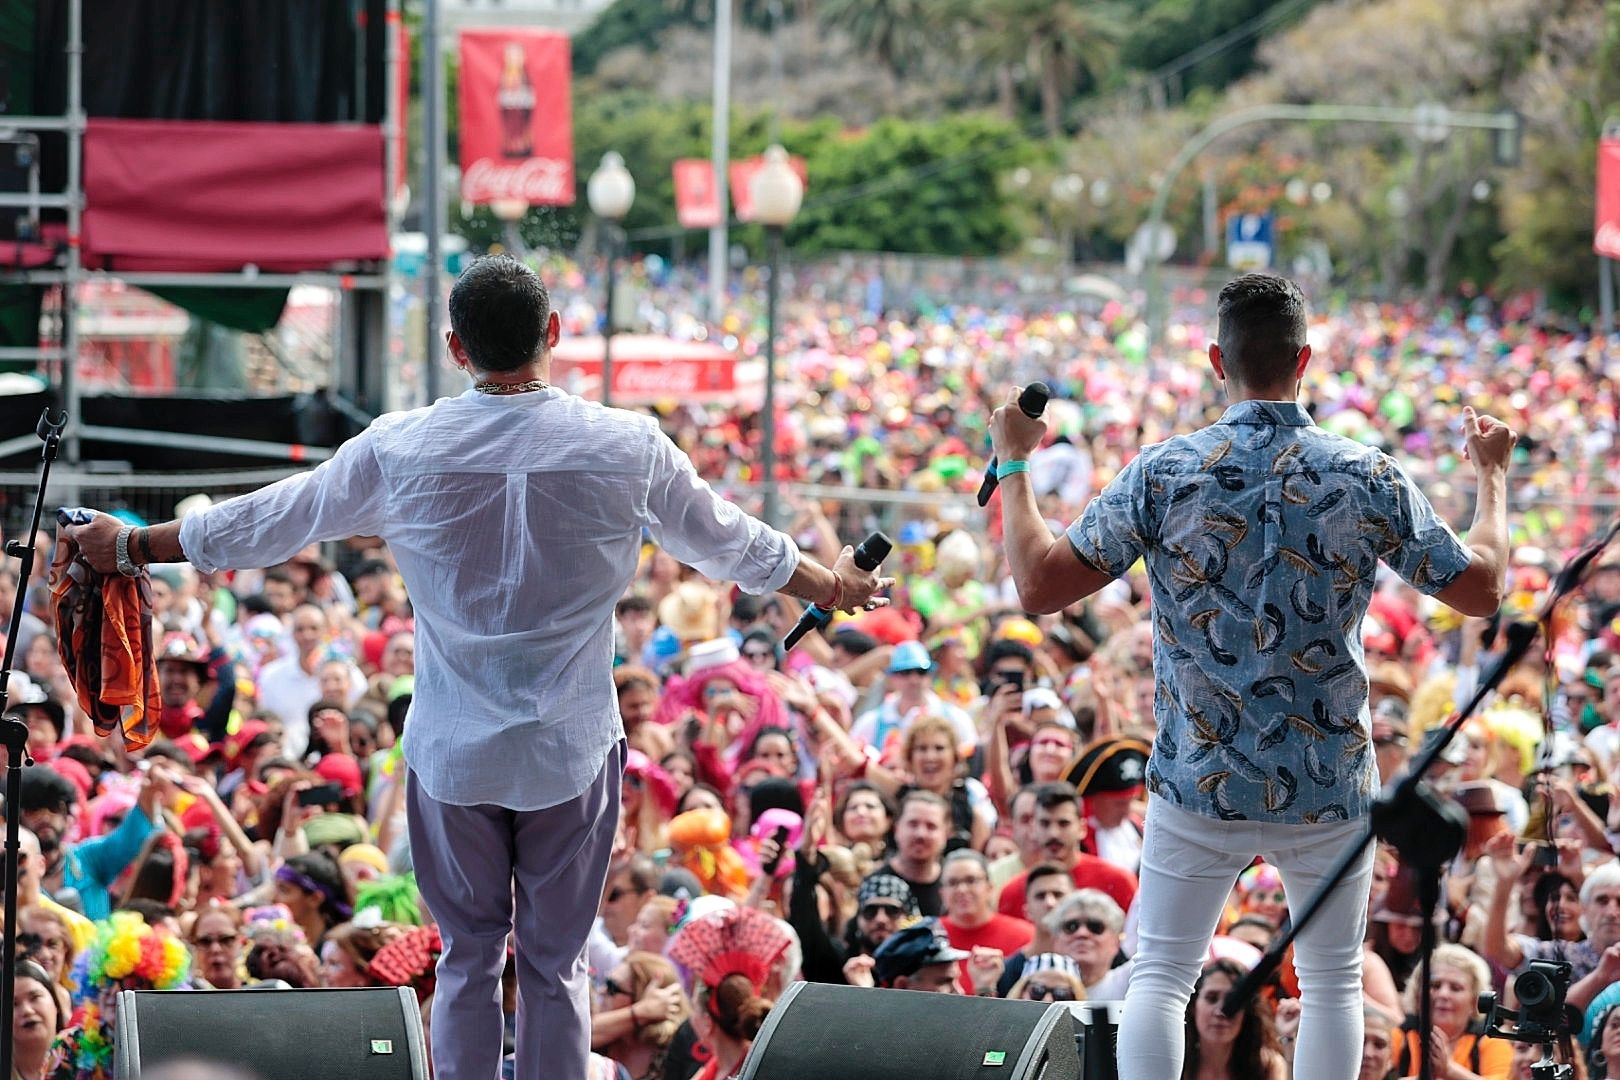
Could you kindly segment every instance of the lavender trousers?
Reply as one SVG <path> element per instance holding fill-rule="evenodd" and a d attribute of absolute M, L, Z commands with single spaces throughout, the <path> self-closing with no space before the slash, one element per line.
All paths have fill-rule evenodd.
<path fill-rule="evenodd" d="M 1302 825 L 1263 821 L 1223 821 L 1191 813 L 1151 795 L 1145 829 L 1137 903 L 1139 940 L 1117 1040 L 1120 1080 L 1179 1080 L 1183 1071 L 1186 1008 L 1216 925 L 1236 878 L 1258 853 L 1275 866 L 1283 881 L 1291 914 L 1297 917 L 1306 901 L 1321 887 L 1345 849 L 1366 829 L 1366 819 Z M 1371 844 L 1295 942 L 1294 959 L 1303 1004 L 1293 1075 L 1311 1080 L 1353 1080 L 1358 1075 L 1363 1039 L 1362 942 L 1367 916 L 1374 850 Z"/>
<path fill-rule="evenodd" d="M 431 1049 L 436 1080 L 499 1080 L 504 1029 L 500 980 L 506 963 L 508 937 L 514 930 L 518 987 L 515 1076 L 585 1078 L 590 1047 L 590 1001 L 585 946 L 603 894 L 618 818 L 626 746 L 622 740 L 610 751 L 598 777 L 580 797 L 540 811 L 517 811 L 493 805 L 460 806 L 432 800 L 412 775 L 408 786 L 407 813 L 413 863 L 422 898 L 439 927 L 443 943 L 431 1013 Z"/>

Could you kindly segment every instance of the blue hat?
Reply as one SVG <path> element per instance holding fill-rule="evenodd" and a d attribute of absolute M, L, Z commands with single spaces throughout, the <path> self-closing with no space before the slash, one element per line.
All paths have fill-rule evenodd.
<path fill-rule="evenodd" d="M 899 643 L 895 648 L 888 669 L 890 674 L 913 671 L 930 671 L 933 667 L 933 662 L 926 648 L 918 640 Z"/>
<path fill-rule="evenodd" d="M 937 918 L 927 917 L 890 935 L 873 953 L 875 974 L 880 984 L 890 986 L 897 977 L 913 975 L 924 967 L 936 964 L 959 961 L 968 957 L 971 953 L 953 947 L 944 929 Z"/>

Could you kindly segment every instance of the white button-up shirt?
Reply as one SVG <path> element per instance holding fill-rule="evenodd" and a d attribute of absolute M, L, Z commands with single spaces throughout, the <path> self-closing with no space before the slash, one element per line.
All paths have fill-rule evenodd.
<path fill-rule="evenodd" d="M 417 655 L 415 690 L 404 740 L 404 756 L 428 795 L 441 802 L 535 810 L 573 800 L 591 784 L 623 730 L 611 681 L 613 608 L 634 576 L 644 529 L 672 555 L 710 577 L 736 581 L 747 593 L 767 593 L 785 586 L 800 558 L 792 541 L 718 497 L 650 417 L 603 407 L 554 389 L 505 397 L 466 392 L 424 408 L 380 417 L 318 468 L 186 517 L 179 540 L 189 560 L 200 569 L 274 566 L 313 542 L 368 534 L 387 540 L 415 607 Z"/>

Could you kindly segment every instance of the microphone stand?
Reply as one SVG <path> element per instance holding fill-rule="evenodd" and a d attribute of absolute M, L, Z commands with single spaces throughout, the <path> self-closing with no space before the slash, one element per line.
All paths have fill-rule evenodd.
<path fill-rule="evenodd" d="M 14 1053 L 12 1016 L 15 988 L 21 779 L 21 766 L 35 764 L 27 750 L 29 731 L 27 725 L 16 712 L 6 712 L 0 719 L 0 744 L 6 749 L 4 879 L 4 911 L 3 954 L 0 958 L 0 1016 L 4 1022 L 0 1030 L 0 1076 L 9 1080 L 14 1074 Z M 0 704 L 7 696 L 14 655 L 25 605 L 26 590 L 36 556 L 35 543 L 47 490 L 50 468 L 58 453 L 67 417 L 65 411 L 53 419 L 49 406 L 43 411 L 35 431 L 43 443 L 40 479 L 26 542 L 14 539 L 6 543 L 4 553 L 19 560 L 18 583 L 0 668 Z"/>
<path fill-rule="evenodd" d="M 1604 536 L 1577 555 L 1561 573 L 1536 622 L 1515 622 L 1507 625 L 1505 650 L 1453 721 L 1436 729 L 1440 733 L 1373 805 L 1368 828 L 1345 852 L 1283 936 L 1273 942 L 1256 966 L 1228 991 L 1221 1008 L 1229 1018 L 1241 1011 L 1280 967 L 1284 954 L 1305 927 L 1317 915 L 1334 889 L 1349 875 L 1376 836 L 1392 844 L 1417 874 L 1423 918 L 1420 1000 L 1420 1078 L 1432 1079 L 1432 1064 L 1428 1050 L 1430 1027 L 1429 962 L 1436 943 L 1434 916 L 1440 902 L 1442 870 L 1462 846 L 1468 823 L 1459 806 L 1437 795 L 1423 779 L 1465 723 L 1506 676 L 1528 653 L 1540 625 L 1550 617 L 1557 604 L 1578 586 L 1585 569 L 1620 532 L 1618 519 Z"/>

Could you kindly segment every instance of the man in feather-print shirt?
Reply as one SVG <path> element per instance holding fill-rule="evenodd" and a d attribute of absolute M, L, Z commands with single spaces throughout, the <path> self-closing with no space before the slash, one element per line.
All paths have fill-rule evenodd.
<path fill-rule="evenodd" d="M 1468 615 L 1491 615 L 1500 603 L 1506 559 L 1506 464 L 1517 436 L 1500 421 L 1464 410 L 1462 425 L 1479 483 L 1477 514 L 1466 545 L 1458 540 L 1400 466 L 1389 456 L 1317 428 L 1297 401 L 1300 380 L 1310 360 L 1304 298 L 1292 281 L 1255 273 L 1235 280 L 1220 292 L 1218 333 L 1209 359 L 1232 404 L 1216 424 L 1144 449 L 1091 503 L 1060 539 L 1049 535 L 1025 476 L 1014 471 L 1001 481 L 1009 562 L 1022 602 L 1033 611 L 1054 611 L 1083 598 L 1144 559 L 1152 593 L 1156 739 L 1148 767 L 1149 811 L 1145 829 L 1138 910 L 1140 944 L 1118 1043 L 1121 1080 L 1168 1080 L 1181 1074 L 1183 1015 L 1202 957 L 1234 878 L 1257 854 L 1276 864 L 1292 904 L 1310 895 L 1361 828 L 1376 788 L 1361 628 L 1380 560 L 1417 588 Z M 1372 854 L 1371 850 L 1296 942 L 1303 1005 L 1297 1073 L 1327 1080 L 1354 1077 L 1361 1046 L 1360 963 Z M 1045 430 L 1014 407 L 1017 390 L 991 420 L 995 448 L 1002 465 L 1028 459 Z"/>

